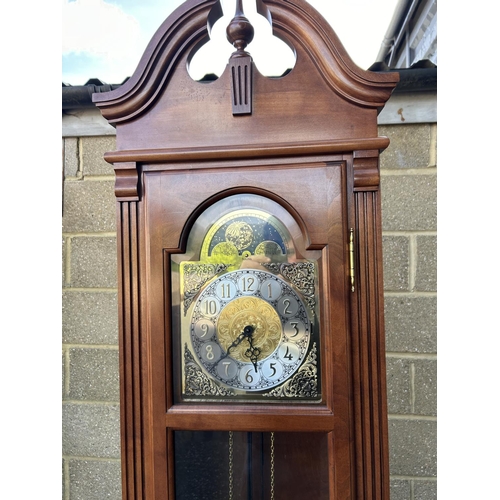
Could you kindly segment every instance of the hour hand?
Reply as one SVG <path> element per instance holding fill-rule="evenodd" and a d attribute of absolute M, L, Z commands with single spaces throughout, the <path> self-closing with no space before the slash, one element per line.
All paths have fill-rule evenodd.
<path fill-rule="evenodd" d="M 251 326 L 246 326 L 241 334 L 239 334 L 236 338 L 228 347 L 226 353 L 221 359 L 225 358 L 229 355 L 231 350 L 238 346 L 245 338 L 249 340 L 251 347 L 252 345 L 251 339 L 253 334 L 254 328 Z"/>
<path fill-rule="evenodd" d="M 253 345 L 253 336 L 254 328 L 250 326 L 246 326 L 243 333 L 246 333 L 246 337 L 250 345 L 250 347 L 245 351 L 245 356 L 249 358 L 254 366 L 256 373 L 257 371 L 257 362 L 259 357 L 261 353 L 261 349 Z"/>

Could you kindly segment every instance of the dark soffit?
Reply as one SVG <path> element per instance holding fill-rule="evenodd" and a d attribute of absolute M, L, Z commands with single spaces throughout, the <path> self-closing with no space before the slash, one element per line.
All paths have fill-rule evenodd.
<path fill-rule="evenodd" d="M 376 63 L 369 68 L 370 71 L 379 72 L 394 72 L 396 71 L 400 73 L 400 80 L 393 93 L 437 91 L 437 68 L 431 61 L 420 61 L 416 65 L 408 69 L 394 70 L 390 70 L 385 67 L 383 63 Z M 62 110 L 94 108 L 95 104 L 92 101 L 92 94 L 106 92 L 116 89 L 123 85 L 128 78 L 119 84 L 108 84 L 96 78 L 88 79 L 87 84 L 75 86 L 62 82 Z M 214 75 L 208 75 L 203 79 L 208 80 L 214 80 Z"/>

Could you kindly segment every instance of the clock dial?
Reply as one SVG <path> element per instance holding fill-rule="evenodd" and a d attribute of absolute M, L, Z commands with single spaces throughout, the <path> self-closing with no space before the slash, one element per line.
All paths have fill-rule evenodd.
<path fill-rule="evenodd" d="M 298 258 L 295 243 L 290 234 L 300 234 L 300 230 L 290 215 L 274 202 L 255 195 L 237 195 L 216 203 L 199 218 L 206 222 L 193 226 L 192 233 L 198 235 L 187 241 L 189 258 L 177 257 L 179 284 L 179 305 L 173 316 L 179 318 L 180 334 L 179 349 L 183 350 L 180 366 L 182 400 L 270 401 L 320 401 L 318 368 L 319 364 L 319 314 L 317 294 L 318 273 L 316 259 Z M 290 227 L 270 211 L 272 207 L 281 215 Z M 300 254 L 308 256 L 303 248 Z"/>
<path fill-rule="evenodd" d="M 297 293 L 282 279 L 268 272 L 251 269 L 228 272 L 209 284 L 199 296 L 194 305 L 191 320 L 191 339 L 193 350 L 201 365 L 211 376 L 227 386 L 248 391 L 259 391 L 277 386 L 295 374 L 304 359 L 310 343 L 311 329 L 306 307 Z M 245 334 L 246 327 L 252 332 Z"/>

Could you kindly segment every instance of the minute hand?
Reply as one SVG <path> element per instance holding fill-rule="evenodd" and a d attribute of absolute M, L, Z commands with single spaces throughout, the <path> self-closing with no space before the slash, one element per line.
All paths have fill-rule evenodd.
<path fill-rule="evenodd" d="M 256 373 L 257 371 L 257 362 L 259 357 L 261 353 L 261 349 L 253 345 L 253 327 L 251 333 L 247 338 L 249 342 L 250 346 L 246 351 L 245 354 L 250 359 L 254 366 Z M 250 327 L 246 327 L 245 330 L 248 328 Z"/>
<path fill-rule="evenodd" d="M 251 347 L 249 348 L 253 349 L 252 338 L 253 333 L 254 329 L 252 326 L 246 326 L 241 334 L 238 335 L 238 336 L 228 347 L 225 355 L 220 358 L 220 359 L 224 359 L 225 357 L 229 356 L 231 350 L 238 346 L 245 338 L 248 339 Z"/>

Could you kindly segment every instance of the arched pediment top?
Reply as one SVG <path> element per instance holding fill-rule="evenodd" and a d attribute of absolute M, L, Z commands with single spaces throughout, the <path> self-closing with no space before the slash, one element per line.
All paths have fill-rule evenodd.
<path fill-rule="evenodd" d="M 265 0 L 266 5 L 272 13 L 273 28 L 277 36 L 290 38 L 295 47 L 300 44 L 332 89 L 347 100 L 362 106 L 382 108 L 386 103 L 399 80 L 399 75 L 395 73 L 376 73 L 359 68 L 351 59 L 335 32 L 327 21 L 309 4 L 303 0 Z"/>
<path fill-rule="evenodd" d="M 363 70 L 354 64 L 332 28 L 322 16 L 304 0 L 257 0 L 259 12 L 271 20 L 274 34 L 294 48 L 298 57 L 309 59 L 330 89 L 347 102 L 363 107 L 381 109 L 389 98 L 399 79 L 398 73 L 376 73 Z M 180 61 L 209 39 L 209 26 L 223 15 L 219 0 L 188 0 L 173 12 L 160 27 L 149 43 L 133 75 L 119 88 L 110 92 L 93 95 L 93 100 L 107 120 L 113 124 L 122 123 L 135 118 L 150 108 L 168 84 Z M 204 85 L 192 80 L 192 85 Z M 281 80 L 286 84 L 286 78 Z"/>
<path fill-rule="evenodd" d="M 151 105 L 166 83 L 174 68 L 177 61 L 188 48 L 195 45 L 201 45 L 208 37 L 208 25 L 210 13 L 217 18 L 223 14 L 218 0 L 188 0 L 177 8 L 160 26 L 149 43 L 134 73 L 122 86 L 110 92 L 93 94 L 93 101 L 100 109 L 104 117 L 112 123 L 125 121 L 138 115 Z"/>

